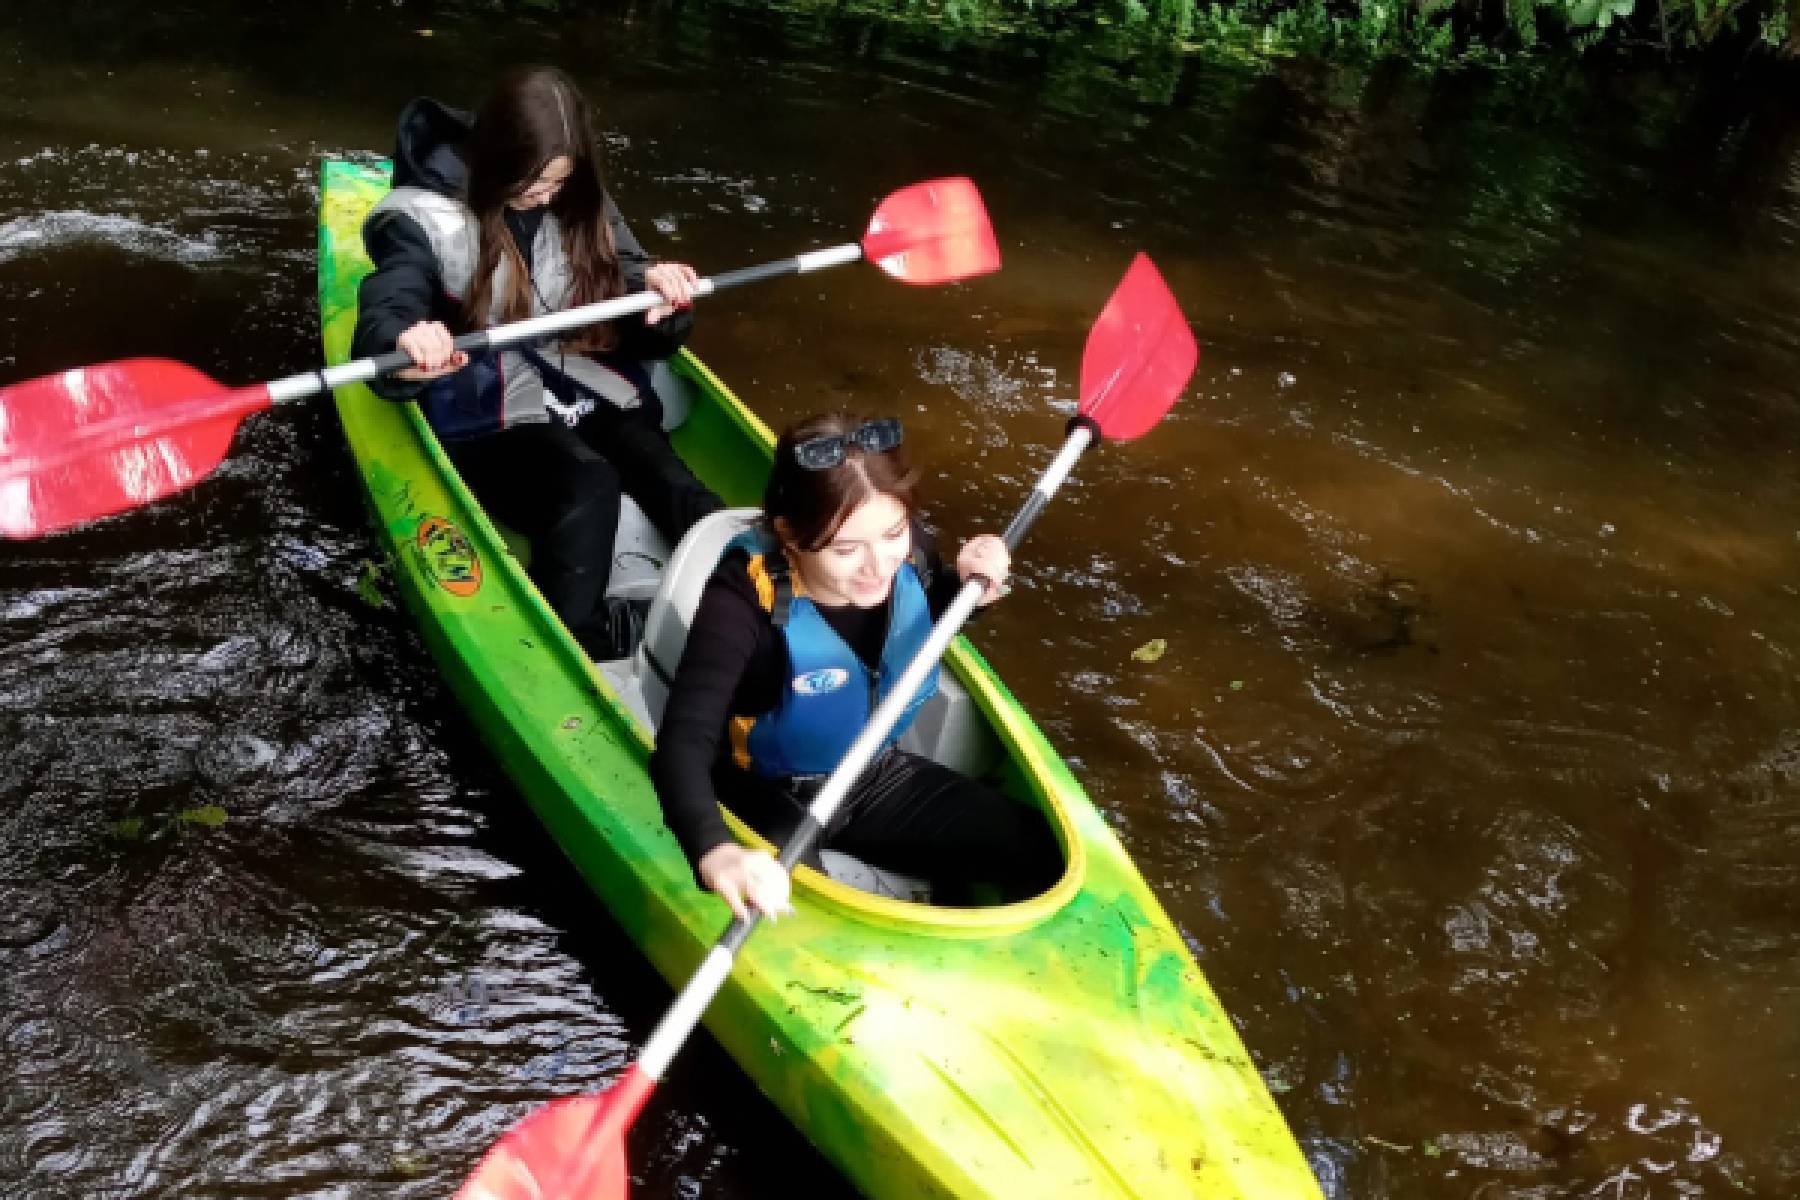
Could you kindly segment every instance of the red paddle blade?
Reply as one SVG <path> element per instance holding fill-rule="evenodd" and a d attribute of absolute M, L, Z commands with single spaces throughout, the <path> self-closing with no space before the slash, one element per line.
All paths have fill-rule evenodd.
<path fill-rule="evenodd" d="M 266 388 L 261 386 L 230 391 L 194 369 L 170 360 L 134 359 L 68 371 L 0 389 L 0 535 L 16 538 L 39 536 L 145 504 L 191 485 L 212 471 L 224 457 L 238 422 L 247 413 L 270 403 Z"/>
<path fill-rule="evenodd" d="M 1193 374 L 1199 355 L 1193 334 L 1163 278 L 1147 255 L 1138 254 L 1089 333 L 1082 364 L 1080 413 L 1094 422 L 1107 440 L 1132 440 L 1151 429 L 1171 407 Z"/>
<path fill-rule="evenodd" d="M 491 1148 L 455 1195 L 455 1200 L 621 1200 L 629 1194 L 624 1138 L 656 1082 L 635 1064 L 605 1093 L 556 1100 L 538 1109 L 516 1125 Z"/>
<path fill-rule="evenodd" d="M 912 284 L 925 285 L 951 282 L 995 271 L 1000 267 L 1000 254 L 983 201 L 973 182 L 964 176 L 916 183 L 893 193 L 877 208 L 861 244 L 865 257 L 893 277 Z"/>

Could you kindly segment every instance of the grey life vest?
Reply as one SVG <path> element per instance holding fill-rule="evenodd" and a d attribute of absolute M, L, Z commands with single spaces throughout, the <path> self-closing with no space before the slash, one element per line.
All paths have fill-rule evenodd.
<path fill-rule="evenodd" d="M 384 214 L 404 214 L 425 232 L 436 260 L 443 289 L 455 300 L 468 293 L 479 254 L 479 228 L 471 210 L 460 201 L 421 187 L 405 186 L 393 190 L 372 209 L 369 220 L 378 220 Z M 497 419 L 500 426 L 546 422 L 554 416 L 574 423 L 591 410 L 591 400 L 567 406 L 549 392 L 529 358 L 515 350 L 501 350 L 499 358 Z M 572 284 L 571 266 L 564 247 L 561 226 L 554 215 L 546 212 L 535 235 L 530 253 L 532 280 L 531 316 L 557 311 L 567 305 Z M 538 352 L 558 369 L 620 409 L 636 409 L 642 402 L 636 386 L 628 379 L 580 353 L 564 353 L 551 345 Z M 511 264 L 503 255 L 495 269 L 488 322 L 496 325 L 502 321 L 501 303 L 510 286 Z"/>

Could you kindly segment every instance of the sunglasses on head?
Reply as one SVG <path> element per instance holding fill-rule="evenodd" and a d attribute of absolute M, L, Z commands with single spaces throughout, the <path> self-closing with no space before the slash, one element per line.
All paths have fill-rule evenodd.
<path fill-rule="evenodd" d="M 866 422 L 848 433 L 820 435 L 797 443 L 794 448 L 795 460 L 800 467 L 813 471 L 835 468 L 844 462 L 850 447 L 855 446 L 867 454 L 878 454 L 890 451 L 900 445 L 903 439 L 901 423 L 897 418 L 882 418 Z"/>

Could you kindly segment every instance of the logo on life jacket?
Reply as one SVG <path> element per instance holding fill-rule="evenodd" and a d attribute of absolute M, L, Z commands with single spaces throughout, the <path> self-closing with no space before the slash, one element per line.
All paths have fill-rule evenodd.
<path fill-rule="evenodd" d="M 796 694 L 803 697 L 823 695 L 840 689 L 849 682 L 849 672 L 842 668 L 824 668 L 805 673 L 794 678 L 791 682 L 791 687 Z"/>
<path fill-rule="evenodd" d="M 415 541 L 424 570 L 446 591 L 460 598 L 471 596 L 480 589 L 482 581 L 480 560 L 475 548 L 460 529 L 441 516 L 427 516 L 418 525 Z"/>

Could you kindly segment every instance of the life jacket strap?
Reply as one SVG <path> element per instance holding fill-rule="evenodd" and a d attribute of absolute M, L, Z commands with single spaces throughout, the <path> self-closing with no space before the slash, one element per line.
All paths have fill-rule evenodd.
<path fill-rule="evenodd" d="M 776 628 L 785 628 L 789 622 L 794 594 L 790 573 L 784 560 L 780 567 L 772 573 L 775 587 L 774 603 L 770 611 L 771 621 Z"/>

